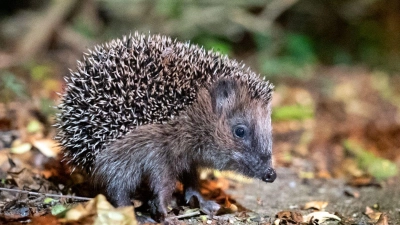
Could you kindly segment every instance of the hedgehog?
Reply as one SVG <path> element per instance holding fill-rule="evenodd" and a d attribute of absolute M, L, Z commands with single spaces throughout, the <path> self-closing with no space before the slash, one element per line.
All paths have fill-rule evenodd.
<path fill-rule="evenodd" d="M 207 51 L 202 47 L 186 42 L 181 42 L 162 35 L 145 35 L 136 33 L 95 47 L 84 54 L 82 61 L 78 61 L 76 70 L 65 77 L 65 86 L 56 120 L 57 133 L 56 138 L 62 147 L 63 157 L 74 168 L 80 168 L 87 172 L 94 187 L 102 191 L 115 207 L 132 205 L 132 197 L 141 195 L 141 190 L 145 189 L 151 192 L 148 201 L 152 217 L 159 221 L 165 220 L 168 212 L 167 208 L 178 181 L 184 186 L 184 201 L 189 202 L 194 196 L 197 200 L 203 213 L 214 215 L 218 210 L 220 205 L 211 200 L 204 199 L 199 192 L 199 169 L 206 168 L 232 171 L 267 182 L 273 182 L 277 175 L 272 166 L 272 145 L 271 100 L 274 86 L 244 64 L 212 50 Z"/>

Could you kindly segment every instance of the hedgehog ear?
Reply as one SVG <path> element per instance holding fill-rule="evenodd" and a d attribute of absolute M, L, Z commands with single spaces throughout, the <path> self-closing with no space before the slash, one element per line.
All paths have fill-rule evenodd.
<path fill-rule="evenodd" d="M 217 81 L 216 81 L 210 90 L 210 93 L 212 101 L 212 106 L 214 113 L 215 113 L 219 116 L 221 115 L 223 111 L 227 109 L 232 104 L 233 98 L 232 98 L 235 94 L 235 90 L 237 89 L 237 85 L 235 81 L 231 79 L 221 79 Z"/>

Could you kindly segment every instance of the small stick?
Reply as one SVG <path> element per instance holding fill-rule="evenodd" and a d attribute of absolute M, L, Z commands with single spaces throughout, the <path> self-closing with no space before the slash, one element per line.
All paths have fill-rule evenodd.
<path fill-rule="evenodd" d="M 179 219 L 189 217 L 200 215 L 200 212 L 199 211 L 195 211 L 195 212 L 185 214 L 171 217 L 169 218 Z"/>
<path fill-rule="evenodd" d="M 5 188 L 0 188 L 0 191 L 16 192 L 21 193 L 33 195 L 43 195 L 47 197 L 55 197 L 66 198 L 70 198 L 80 200 L 88 200 L 86 201 L 93 199 L 91 198 L 83 197 L 67 195 L 50 194 L 34 192 L 22 190 L 11 189 Z"/>
<path fill-rule="evenodd" d="M 51 42 L 52 34 L 62 26 L 70 15 L 71 15 L 80 2 L 81 1 L 75 0 L 65 1 L 59 0 L 51 1 L 51 4 L 37 17 L 35 22 L 32 25 L 27 33 L 21 40 L 17 45 L 17 49 L 15 53 L 15 59 L 24 61 L 32 59 L 40 53 L 42 49 L 46 48 L 49 43 Z"/>

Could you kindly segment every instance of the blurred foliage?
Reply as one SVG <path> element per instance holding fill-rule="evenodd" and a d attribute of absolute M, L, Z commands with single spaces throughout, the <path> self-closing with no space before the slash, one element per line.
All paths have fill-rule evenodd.
<path fill-rule="evenodd" d="M 30 73 L 30 77 L 31 77 L 33 81 L 40 81 L 38 82 L 51 78 L 52 76 L 52 67 L 48 65 L 39 64 L 35 64 L 35 63 L 28 66 L 28 68 Z"/>
<path fill-rule="evenodd" d="M 258 49 L 260 69 L 262 73 L 270 75 L 279 76 L 290 75 L 298 77 L 303 77 L 312 74 L 313 65 L 317 62 L 317 57 L 315 53 L 313 41 L 308 36 L 294 33 L 289 33 L 284 38 L 282 42 L 279 46 L 275 47 L 275 51 L 271 53 L 271 42 L 276 44 L 276 40 L 274 40 L 261 34 L 255 35 L 256 44 Z"/>
<path fill-rule="evenodd" d="M 56 105 L 55 101 L 52 99 L 46 98 L 42 97 L 44 98 L 40 98 L 39 107 L 40 112 L 44 114 L 47 118 L 51 118 L 55 117 L 56 113 L 58 112 L 55 105 Z"/>
<path fill-rule="evenodd" d="M 345 140 L 344 145 L 347 150 L 356 157 L 359 165 L 362 169 L 367 171 L 373 176 L 379 180 L 387 179 L 394 176 L 398 174 L 398 168 L 396 164 L 387 159 L 380 158 L 368 151 L 355 141 L 349 140 Z"/>
<path fill-rule="evenodd" d="M 331 1 L 309 0 L 155 0 L 91 0 L 89 4 L 96 5 L 95 11 L 83 5 L 69 22 L 73 30 L 83 37 L 98 43 L 137 31 L 144 33 L 160 33 L 175 37 L 183 41 L 190 40 L 195 43 L 245 61 L 250 66 L 266 76 L 293 76 L 301 78 L 307 78 L 312 75 L 317 65 L 322 64 L 335 65 L 339 64 L 352 65 L 361 63 L 375 68 L 400 72 L 400 16 L 400 0 L 343 0 Z M 52 1 L 23 0 L 19 1 L 4 0 L 1 4 L 5 10 L 0 11 L 0 18 L 16 17 L 14 20 L 3 19 L 0 33 L 6 33 L 14 39 L 18 38 L 29 26 L 29 22 L 20 22 L 32 15 L 27 13 L 28 9 L 35 10 L 42 8 Z M 17 14 L 18 10 L 23 12 Z"/>
<path fill-rule="evenodd" d="M 8 71 L 4 70 L 6 71 L 0 71 L 0 102 L 4 103 L 8 103 L 19 99 L 24 99 L 27 97 L 25 85 L 12 73 Z"/>
<path fill-rule="evenodd" d="M 27 132 L 30 133 L 34 133 L 39 131 L 42 130 L 42 125 L 39 121 L 35 120 L 31 120 L 28 124 L 26 128 Z"/>
<path fill-rule="evenodd" d="M 8 104 L 14 101 L 22 101 L 31 100 L 38 108 L 40 112 L 49 117 L 55 115 L 56 111 L 55 107 L 54 96 L 56 96 L 56 92 L 60 90 L 61 85 L 60 81 L 54 78 L 54 69 L 51 65 L 34 63 L 30 63 L 23 66 L 17 72 L 25 74 L 21 76 L 18 76 L 12 72 L 5 70 L 0 70 L 0 103 Z"/>
<path fill-rule="evenodd" d="M 214 37 L 205 35 L 203 36 L 197 37 L 197 38 L 193 40 L 193 42 L 198 43 L 206 49 L 212 49 L 226 55 L 231 55 L 233 51 L 233 47 L 231 43 L 227 40 L 221 39 L 217 37 Z"/>
<path fill-rule="evenodd" d="M 308 105 L 284 105 L 286 106 L 281 106 L 275 107 L 272 113 L 272 120 L 274 121 L 295 120 L 303 120 L 311 118 L 315 117 L 314 116 L 314 108 Z"/>
<path fill-rule="evenodd" d="M 323 1 L 315 0 L 294 0 L 290 1 L 268 0 L 241 0 L 227 1 L 219 0 L 215 1 L 205 0 L 172 0 L 133 1 L 123 0 L 118 1 L 106 0 L 97 0 L 101 7 L 107 10 L 107 16 L 111 26 L 104 31 L 103 39 L 109 39 L 133 31 L 168 34 L 181 40 L 191 40 L 207 48 L 211 48 L 236 57 L 252 51 L 253 55 L 249 56 L 250 66 L 254 67 L 267 76 L 288 75 L 307 78 L 313 71 L 317 63 L 350 65 L 360 63 L 364 63 L 372 67 L 400 71 L 400 66 L 397 62 L 400 58 L 400 4 L 398 0 L 356 0 Z"/>
<path fill-rule="evenodd" d="M 265 75 L 295 75 L 299 77 L 308 74 L 317 60 L 315 53 L 313 41 L 306 35 L 289 31 L 286 35 L 281 28 L 272 25 L 276 16 L 292 4 L 285 5 L 276 1 L 255 0 L 249 1 L 240 0 L 230 1 L 196 1 L 184 0 L 166 1 L 162 0 L 146 1 L 140 1 L 130 4 L 126 1 L 117 1 L 102 0 L 98 2 L 105 8 L 108 9 L 111 23 L 110 30 L 105 32 L 104 39 L 115 38 L 115 32 L 126 34 L 126 30 L 144 32 L 160 33 L 177 37 L 181 40 L 190 40 L 195 43 L 203 46 L 207 49 L 213 49 L 237 58 L 244 53 L 252 52 L 257 59 L 253 62 L 247 62 Z M 271 16 L 272 12 L 276 13 L 275 17 Z M 268 9 L 270 5 L 274 7 Z"/>
<path fill-rule="evenodd" d="M 400 110 L 400 92 L 399 90 L 395 88 L 395 85 L 391 85 L 391 82 L 393 84 L 395 82 L 392 78 L 391 80 L 389 74 L 385 73 L 381 71 L 375 71 L 372 75 L 371 77 L 372 81 L 371 83 L 374 89 L 376 89 L 379 93 L 382 98 L 394 105 Z M 397 83 L 400 84 L 400 80 L 398 80 Z"/>

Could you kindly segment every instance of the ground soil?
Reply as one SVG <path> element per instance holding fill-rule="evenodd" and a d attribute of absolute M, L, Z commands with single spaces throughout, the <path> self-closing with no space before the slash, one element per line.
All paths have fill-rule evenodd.
<path fill-rule="evenodd" d="M 257 181 L 250 183 L 235 184 L 235 188 L 230 188 L 227 192 L 244 207 L 263 216 L 267 216 L 274 218 L 279 211 L 288 210 L 298 210 L 304 215 L 310 213 L 310 210 L 301 210 L 305 203 L 312 201 L 326 201 L 328 204 L 325 211 L 343 216 L 342 224 L 372 224 L 372 221 L 364 213 L 367 206 L 378 208 L 376 211 L 387 213 L 390 224 L 400 224 L 400 195 L 399 178 L 395 178 L 379 187 L 378 185 L 373 185 L 366 187 L 357 188 L 346 185 L 346 181 L 339 179 L 329 179 L 325 180 L 319 179 L 311 179 L 305 180 L 299 179 L 297 173 L 290 169 L 282 168 L 277 171 L 278 177 L 274 183 L 268 184 Z M 349 196 L 346 192 L 359 192 L 359 198 Z M 259 204 L 261 199 L 262 205 Z"/>

